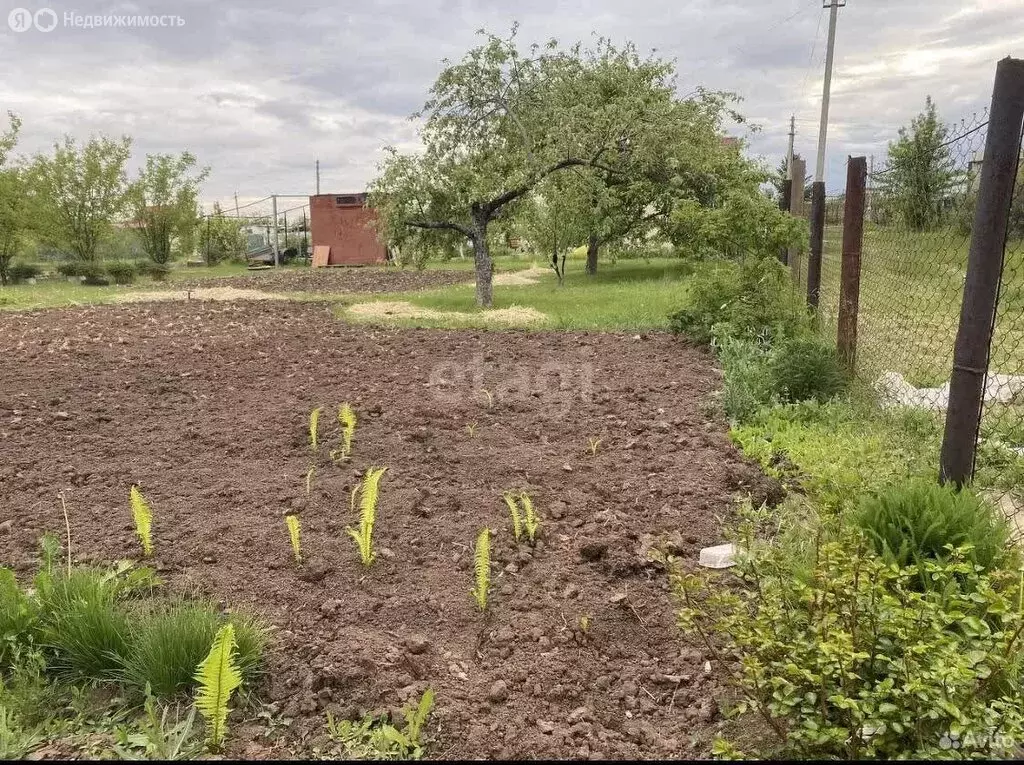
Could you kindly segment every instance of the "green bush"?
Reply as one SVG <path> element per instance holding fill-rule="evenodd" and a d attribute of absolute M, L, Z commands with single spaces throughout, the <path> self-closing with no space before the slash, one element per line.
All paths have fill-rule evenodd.
<path fill-rule="evenodd" d="M 217 631 L 224 622 L 211 603 L 203 601 L 179 601 L 156 606 L 136 614 L 133 623 L 130 648 L 124 659 L 122 682 L 142 693 L 149 684 L 155 696 L 170 697 L 194 687 L 196 667 L 207 655 Z M 252 683 L 258 671 L 267 639 L 266 631 L 252 620 L 235 616 L 228 619 L 235 627 L 238 666 L 247 685 Z"/>
<path fill-rule="evenodd" d="M 1007 520 L 994 508 L 967 488 L 961 491 L 924 479 L 916 479 L 900 484 L 891 486 L 863 500 L 856 521 L 873 545 L 876 552 L 887 561 L 903 568 L 918 565 L 927 560 L 944 560 L 949 558 L 951 548 L 967 548 L 966 559 L 986 572 L 1009 564 L 1011 555 L 1009 544 L 1010 532 Z"/>
<path fill-rule="evenodd" d="M 110 282 L 106 269 L 103 264 L 97 261 L 87 261 L 80 264 L 80 275 L 84 277 L 83 283 L 90 286 L 107 286 Z"/>
<path fill-rule="evenodd" d="M 691 279 L 687 305 L 669 317 L 672 332 L 685 334 L 702 343 L 710 343 L 714 337 L 754 338 L 767 332 L 771 338 L 799 335 L 809 330 L 809 317 L 802 299 L 792 288 L 788 273 L 777 260 L 751 257 L 740 262 L 720 261 L 703 263 Z"/>
<path fill-rule="evenodd" d="M 770 757 L 865 759 L 1008 757 L 1024 738 L 1024 660 L 1020 645 L 1023 590 L 1017 572 L 981 572 L 967 558 L 967 551 L 956 551 L 944 560 L 925 560 L 921 567 L 934 586 L 922 591 L 917 567 L 899 568 L 874 555 L 869 541 L 851 531 L 845 537 L 815 545 L 812 568 L 796 570 L 781 546 L 768 546 L 750 554 L 741 554 L 736 569 L 743 585 L 731 589 L 710 583 L 714 575 L 676 576 L 675 583 L 686 604 L 679 614 L 682 628 L 706 647 L 743 696 L 732 713 L 757 712 L 773 733 L 776 741 L 757 744 L 757 755 Z M 742 755 L 729 742 L 717 742 L 719 754 Z"/>
<path fill-rule="evenodd" d="M 772 389 L 784 404 L 812 400 L 824 403 L 845 390 L 848 382 L 847 374 L 840 364 L 837 354 L 832 344 L 815 335 L 784 338 L 773 350 L 770 371 Z"/>
<path fill-rule="evenodd" d="M 121 261 L 110 261 L 106 263 L 106 271 L 113 280 L 115 284 L 122 285 L 132 284 L 135 280 L 138 270 L 135 262 L 119 260 Z"/>
<path fill-rule="evenodd" d="M 59 274 L 68 277 L 84 276 L 83 269 L 86 265 L 85 262 L 78 260 L 66 260 L 57 264 L 56 269 Z"/>
<path fill-rule="evenodd" d="M 169 278 L 172 269 L 170 265 L 165 263 L 156 263 L 152 261 L 143 261 L 140 265 L 139 270 L 146 275 L 156 281 L 164 281 Z"/>
<path fill-rule="evenodd" d="M 21 643 L 31 643 L 38 623 L 38 610 L 33 601 L 19 587 L 12 570 L 0 567 L 0 671 L 8 668 Z"/>
<path fill-rule="evenodd" d="M 22 261 L 16 261 L 9 266 L 8 273 L 10 278 L 13 283 L 19 283 L 31 279 L 37 278 L 40 274 L 42 269 L 39 264 Z"/>

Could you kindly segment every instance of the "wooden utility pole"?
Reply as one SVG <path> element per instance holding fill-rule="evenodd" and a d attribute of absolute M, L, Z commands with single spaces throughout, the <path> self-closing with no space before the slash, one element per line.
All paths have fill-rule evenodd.
<path fill-rule="evenodd" d="M 866 161 L 864 157 L 849 157 L 848 162 L 845 201 L 844 206 L 840 296 L 838 310 L 837 348 L 840 359 L 851 373 L 855 369 L 864 217 L 865 209 Z"/>
<path fill-rule="evenodd" d="M 812 188 L 812 202 L 810 224 L 810 249 L 807 274 L 807 303 L 816 309 L 819 301 L 825 211 L 825 195 L 824 172 L 831 81 L 833 68 L 836 28 L 839 8 L 845 6 L 845 0 L 826 0 L 823 6 L 830 9 L 830 16 L 823 85 L 822 102 L 814 181 Z"/>

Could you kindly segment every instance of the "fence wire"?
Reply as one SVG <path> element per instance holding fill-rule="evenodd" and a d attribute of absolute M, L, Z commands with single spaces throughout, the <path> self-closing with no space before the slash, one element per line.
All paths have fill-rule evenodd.
<path fill-rule="evenodd" d="M 1018 147 L 1014 192 L 1010 206 L 999 291 L 994 319 L 975 466 L 975 484 L 984 488 L 1014 522 L 1017 538 L 1024 538 L 1024 152 Z"/>

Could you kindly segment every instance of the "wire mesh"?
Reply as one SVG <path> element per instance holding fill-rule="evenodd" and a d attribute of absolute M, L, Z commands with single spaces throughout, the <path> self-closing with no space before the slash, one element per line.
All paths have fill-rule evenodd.
<path fill-rule="evenodd" d="M 236 221 L 245 244 L 245 254 L 248 259 L 258 258 L 271 259 L 275 243 L 279 252 L 288 260 L 295 258 L 308 260 L 310 251 L 310 206 L 308 201 L 291 196 L 278 196 L 276 200 L 276 215 L 277 225 L 275 234 L 275 199 L 273 195 L 238 204 L 233 201 L 227 204 L 215 203 L 200 223 L 201 227 L 220 218 Z M 205 244 L 209 248 L 210 237 L 206 237 Z M 201 253 L 208 259 L 208 253 Z"/>
<path fill-rule="evenodd" d="M 1024 171 L 1024 153 L 1018 148 L 1015 186 L 1010 206 L 999 293 L 994 321 L 975 463 L 975 485 L 982 487 L 1012 520 L 1017 539 L 1024 538 Z"/>

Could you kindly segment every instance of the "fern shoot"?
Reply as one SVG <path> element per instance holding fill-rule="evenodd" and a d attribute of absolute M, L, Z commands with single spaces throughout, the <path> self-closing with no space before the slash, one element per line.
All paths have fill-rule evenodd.
<path fill-rule="evenodd" d="M 490 578 L 490 532 L 489 528 L 483 528 L 477 538 L 474 553 L 475 586 L 471 592 L 478 607 L 481 611 L 485 611 L 487 607 Z"/>
<path fill-rule="evenodd" d="M 524 519 L 523 523 L 527 538 L 531 544 L 534 543 L 537 532 L 540 526 L 540 522 L 538 517 L 535 512 L 531 498 L 524 492 L 520 496 L 524 515 Z"/>
<path fill-rule="evenodd" d="M 285 515 L 285 521 L 289 536 L 295 560 L 297 564 L 302 564 L 300 532 L 300 523 L 297 515 L 293 514 Z"/>
<path fill-rule="evenodd" d="M 305 479 L 306 491 L 306 495 L 309 496 L 311 492 L 312 482 L 315 475 L 315 466 L 310 466 L 307 471 Z"/>
<path fill-rule="evenodd" d="M 198 686 L 195 702 L 195 707 L 205 719 L 207 724 L 207 741 L 211 749 L 216 750 L 220 748 L 225 736 L 229 701 L 235 690 L 241 685 L 242 679 L 237 663 L 234 627 L 230 624 L 226 624 L 217 631 L 208 656 L 198 665 L 195 676 Z"/>
<path fill-rule="evenodd" d="M 340 451 L 340 459 L 347 459 L 351 454 L 353 437 L 357 422 L 357 419 L 354 411 L 346 401 L 339 409 L 338 418 L 342 432 L 342 447 Z"/>
<path fill-rule="evenodd" d="M 315 452 L 318 447 L 319 418 L 323 407 L 316 407 L 310 412 L 309 419 L 309 438 L 311 450 Z"/>
<path fill-rule="evenodd" d="M 152 516 L 152 510 L 137 486 L 133 485 L 130 490 L 130 505 L 136 529 L 143 551 L 143 556 L 148 557 L 153 553 L 153 547 L 151 534 Z"/>
<path fill-rule="evenodd" d="M 516 495 L 512 492 L 504 492 L 503 498 L 509 510 L 512 522 L 514 537 L 517 542 L 521 540 L 523 529 L 523 524 L 522 519 L 517 502 Z"/>
<path fill-rule="evenodd" d="M 371 565 L 375 558 L 372 543 L 372 536 L 378 498 L 380 481 L 387 468 L 376 468 L 370 467 L 364 474 L 363 480 L 358 489 L 360 500 L 360 521 L 358 530 L 347 526 L 346 530 L 356 543 L 362 563 L 366 566 Z M 356 490 L 353 490 L 351 501 L 353 509 L 355 505 Z"/>

